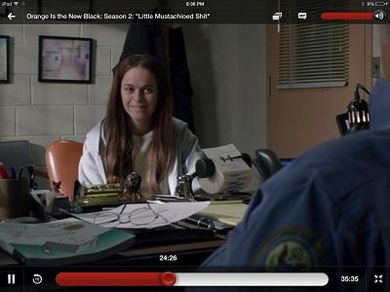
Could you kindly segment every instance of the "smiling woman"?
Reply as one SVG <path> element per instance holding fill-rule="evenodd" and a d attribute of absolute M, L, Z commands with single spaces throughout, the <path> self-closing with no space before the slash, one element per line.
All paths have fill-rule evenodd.
<path fill-rule="evenodd" d="M 155 111 L 158 95 L 158 90 L 156 80 L 150 71 L 141 67 L 137 67 L 127 71 L 122 80 L 121 88 L 121 92 L 123 107 L 130 117 L 130 122 L 134 130 L 134 134 L 143 135 L 150 131 L 153 127 L 152 120 L 152 116 Z"/>
<path fill-rule="evenodd" d="M 155 194 L 175 194 L 178 176 L 194 171 L 196 161 L 202 156 L 197 137 L 193 135 L 184 122 L 172 117 L 173 107 L 168 80 L 163 66 L 156 58 L 146 55 L 133 55 L 121 61 L 115 73 L 109 97 L 106 118 L 94 127 L 87 135 L 82 156 L 79 167 L 79 179 L 82 184 L 87 185 L 123 182 L 127 175 L 133 172 L 137 173 L 142 177 L 141 190 L 142 199 L 146 199 Z"/>

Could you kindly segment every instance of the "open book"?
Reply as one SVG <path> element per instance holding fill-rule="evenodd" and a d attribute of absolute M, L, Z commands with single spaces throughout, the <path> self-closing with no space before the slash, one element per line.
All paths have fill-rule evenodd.
<path fill-rule="evenodd" d="M 133 245 L 135 240 L 135 235 L 127 231 L 104 228 L 97 225 L 88 223 L 74 218 L 60 220 L 46 223 L 31 224 L 9 223 L 4 223 L 0 224 L 0 247 L 22 263 L 31 266 L 42 265 L 47 266 L 62 265 L 95 261 L 115 254 Z"/>

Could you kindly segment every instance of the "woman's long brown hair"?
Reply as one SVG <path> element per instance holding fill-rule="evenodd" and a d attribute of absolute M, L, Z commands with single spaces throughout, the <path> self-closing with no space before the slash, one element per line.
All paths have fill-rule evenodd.
<path fill-rule="evenodd" d="M 142 178 L 151 194 L 161 192 L 160 185 L 164 178 L 168 175 L 175 152 L 175 130 L 172 118 L 173 106 L 172 98 L 170 92 L 168 79 L 162 64 L 154 57 L 146 55 L 133 55 L 122 60 L 115 73 L 109 97 L 106 118 L 104 124 L 104 133 L 106 141 L 106 145 L 103 160 L 107 178 L 112 177 L 119 177 L 121 180 L 134 170 L 133 152 L 132 133 L 130 125 L 130 117 L 123 107 L 121 95 L 121 83 L 123 78 L 127 71 L 133 68 L 140 67 L 149 70 L 155 78 L 158 88 L 158 96 L 156 109 L 153 115 L 153 136 L 146 162 L 146 177 Z"/>

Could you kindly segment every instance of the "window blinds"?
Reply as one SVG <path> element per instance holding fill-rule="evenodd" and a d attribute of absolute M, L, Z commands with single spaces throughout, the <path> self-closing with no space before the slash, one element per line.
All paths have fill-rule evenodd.
<path fill-rule="evenodd" d="M 278 89 L 301 88 L 332 87 L 346 86 L 348 79 L 349 28 L 347 23 L 315 23 L 310 23 L 282 24 L 278 36 L 278 62 L 279 68 Z M 304 8 L 310 13 L 309 17 L 320 17 L 320 10 L 315 8 L 315 1 L 312 1 L 313 9 Z M 296 17 L 296 13 L 291 13 L 290 17 Z"/>

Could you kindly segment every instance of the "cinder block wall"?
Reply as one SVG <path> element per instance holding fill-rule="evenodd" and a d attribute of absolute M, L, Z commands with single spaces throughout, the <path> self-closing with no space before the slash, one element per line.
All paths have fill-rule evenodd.
<path fill-rule="evenodd" d="M 107 96 L 111 85 L 111 69 L 118 61 L 128 28 L 125 24 L 88 25 L 84 24 L 56 25 L 30 25 L 15 24 L 0 26 L 0 35 L 10 35 L 10 45 L 11 82 L 7 84 L 0 84 L 0 140 L 14 140 L 25 139 L 34 143 L 33 154 L 36 165 L 43 165 L 44 149 L 51 141 L 62 138 L 83 141 L 86 134 L 105 114 Z M 264 25 L 183 25 L 188 59 L 194 93 L 193 102 L 196 132 L 202 147 L 210 147 L 234 142 L 241 151 L 253 154 L 254 149 L 265 146 L 266 94 L 265 29 Z M 85 37 L 94 38 L 93 65 L 93 84 L 51 83 L 38 82 L 38 35 Z"/>
<path fill-rule="evenodd" d="M 77 24 L 73 25 L 1 25 L 0 33 L 11 37 L 10 59 L 11 67 L 11 83 L 0 85 L 0 136 L 2 140 L 19 139 L 27 139 L 34 143 L 45 146 L 53 140 L 62 138 L 83 141 L 85 133 L 104 115 L 107 95 L 111 81 L 111 69 L 116 63 L 119 58 L 128 25 L 84 25 Z M 58 83 L 46 83 L 38 82 L 38 35 L 68 36 L 75 37 L 89 37 L 94 39 L 93 66 L 93 84 Z"/>
<path fill-rule="evenodd" d="M 44 148 L 52 141 L 58 139 L 69 139 L 83 142 L 86 134 L 105 114 L 107 95 L 109 91 L 111 82 L 111 69 L 118 61 L 129 25 L 84 25 L 79 24 L 63 25 L 23 25 L 0 25 L 0 34 L 10 36 L 10 52 L 11 82 L 7 84 L 0 84 L 0 140 L 16 140 L 25 139 L 34 144 L 33 155 L 36 165 L 44 166 Z M 88 37 L 93 39 L 93 82 L 89 84 L 61 83 L 46 83 L 38 82 L 38 35 L 44 35 L 78 37 Z"/>

